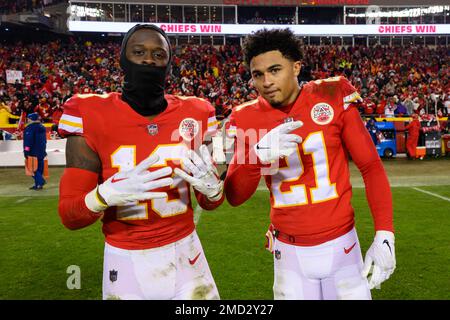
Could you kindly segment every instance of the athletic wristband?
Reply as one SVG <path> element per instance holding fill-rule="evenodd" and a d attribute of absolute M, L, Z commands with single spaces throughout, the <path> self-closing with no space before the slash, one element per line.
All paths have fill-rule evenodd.
<path fill-rule="evenodd" d="M 211 202 L 215 202 L 219 201 L 222 197 L 223 193 L 223 187 L 222 187 L 217 194 L 211 197 L 207 197 L 207 199 Z M 222 180 L 220 183 L 223 184 Z"/>
<path fill-rule="evenodd" d="M 86 207 L 90 210 L 94 212 L 99 212 L 103 211 L 108 208 L 108 205 L 101 200 L 98 193 L 98 185 L 97 187 L 88 193 L 85 197 L 85 201 Z"/>

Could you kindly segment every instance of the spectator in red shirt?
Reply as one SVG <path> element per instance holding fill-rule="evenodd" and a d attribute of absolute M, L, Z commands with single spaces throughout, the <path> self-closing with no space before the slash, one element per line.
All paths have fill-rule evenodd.
<path fill-rule="evenodd" d="M 44 121 L 48 121 L 50 118 L 51 113 L 51 109 L 50 105 L 47 101 L 47 98 L 43 97 L 40 101 L 38 105 L 34 108 L 34 112 L 36 112 L 39 114 L 40 118 L 44 120 Z"/>
<path fill-rule="evenodd" d="M 418 115 L 414 113 L 412 116 L 413 121 L 406 126 L 405 128 L 408 132 L 408 136 L 406 145 L 407 151 L 407 155 L 409 159 L 415 159 L 416 157 L 416 151 L 421 125 L 418 119 Z"/>

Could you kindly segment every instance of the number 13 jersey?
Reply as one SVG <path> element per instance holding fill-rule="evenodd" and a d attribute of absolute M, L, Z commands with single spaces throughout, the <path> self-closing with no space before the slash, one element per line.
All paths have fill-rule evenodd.
<path fill-rule="evenodd" d="M 150 155 L 157 154 L 160 160 L 148 170 L 152 171 L 165 166 L 180 167 L 180 159 L 184 157 L 189 149 L 200 146 L 206 133 L 211 132 L 217 127 L 214 109 L 206 100 L 166 95 L 168 105 L 165 111 L 156 116 L 151 121 L 135 112 L 129 105 L 122 101 L 118 92 L 101 95 L 77 95 L 68 100 L 64 106 L 64 113 L 60 120 L 59 131 L 63 136 L 77 135 L 83 136 L 90 148 L 97 153 L 101 161 L 102 167 L 99 184 L 119 171 L 130 170 Z M 169 197 L 138 202 L 130 205 L 106 208 L 103 220 L 103 231 L 107 242 L 113 246 L 125 249 L 145 249 L 162 246 L 176 241 L 188 235 L 194 230 L 193 213 L 190 197 L 189 185 L 178 176 L 174 176 L 174 185 L 156 190 L 167 192 Z"/>

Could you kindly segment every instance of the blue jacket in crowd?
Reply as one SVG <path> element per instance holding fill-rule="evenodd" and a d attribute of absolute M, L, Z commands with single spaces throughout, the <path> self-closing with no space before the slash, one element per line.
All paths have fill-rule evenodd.
<path fill-rule="evenodd" d="M 377 145 L 378 143 L 378 138 L 377 136 L 379 132 L 379 130 L 376 125 L 376 120 L 372 118 L 373 119 L 369 119 L 366 125 L 366 127 L 371 137 L 374 144 Z"/>
<path fill-rule="evenodd" d="M 47 155 L 46 150 L 46 142 L 47 144 L 46 135 L 46 130 L 44 126 L 39 122 L 32 122 L 25 128 L 24 135 L 24 154 L 27 158 L 27 156 L 34 156 L 39 159 L 43 159 Z"/>

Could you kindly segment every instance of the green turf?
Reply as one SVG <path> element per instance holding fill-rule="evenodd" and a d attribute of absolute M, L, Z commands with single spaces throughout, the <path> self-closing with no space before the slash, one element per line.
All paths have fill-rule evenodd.
<path fill-rule="evenodd" d="M 449 239 L 450 223 L 450 202 L 419 192 L 411 188 L 393 188 L 394 208 L 394 221 L 396 237 L 396 248 L 397 268 L 391 278 L 381 286 L 381 290 L 372 290 L 373 299 L 450 299 L 450 243 Z M 367 250 L 371 242 L 372 222 L 367 205 L 361 192 L 356 192 L 353 203 L 355 209 L 357 213 L 357 228 L 363 253 Z M 439 187 L 421 187 L 421 189 L 429 189 L 437 193 L 445 193 L 449 186 L 441 186 Z"/>
<path fill-rule="evenodd" d="M 0 249 L 0 270 L 0 299 L 94 299 L 101 298 L 101 271 L 103 238 L 99 224 L 75 232 L 65 229 L 60 222 L 57 212 L 57 197 L 40 197 L 28 198 L 24 203 L 17 203 L 24 197 L 0 197 L 0 237 L 3 243 Z M 68 290 L 66 284 L 69 275 L 65 272 L 70 265 L 78 265 L 81 269 L 81 290 Z"/>
<path fill-rule="evenodd" d="M 103 249 L 103 238 L 99 222 L 83 230 L 69 231 L 62 226 L 57 215 L 57 196 L 52 196 L 38 197 L 0 197 L 0 238 L 3 242 L 0 248 L 0 299 L 101 299 L 101 288 Z M 422 193 L 407 187 L 392 188 L 394 197 L 396 238 L 397 268 L 392 277 L 377 290 L 372 291 L 373 299 L 450 299 L 450 242 L 448 237 L 450 228 L 450 202 Z M 264 235 L 267 229 L 269 209 L 268 192 L 261 191 L 256 193 L 251 200 L 237 208 L 232 208 L 227 204 L 212 212 L 202 212 L 198 227 L 198 232 L 222 299 L 271 299 L 273 276 L 271 255 L 264 249 Z M 357 216 L 357 229 L 363 251 L 367 250 L 373 237 L 373 226 L 363 189 L 355 189 L 353 201 Z M 66 271 L 70 265 L 78 265 L 81 269 L 81 290 L 68 290 L 65 284 L 69 276 Z M 450 186 L 421 187 L 420 188 L 449 198 Z"/>

